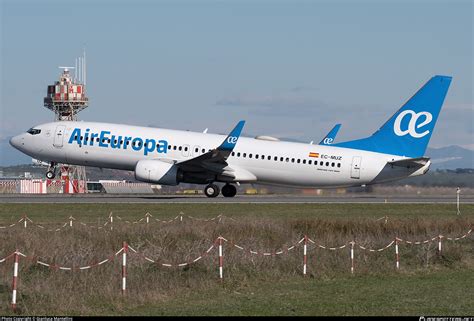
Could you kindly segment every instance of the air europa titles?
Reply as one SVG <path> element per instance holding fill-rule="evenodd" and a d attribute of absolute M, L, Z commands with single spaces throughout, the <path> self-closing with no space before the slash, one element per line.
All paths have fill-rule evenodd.
<path fill-rule="evenodd" d="M 131 149 L 135 151 L 139 151 L 143 150 L 145 156 L 156 151 L 158 153 L 167 153 L 168 149 L 168 143 L 166 140 L 144 139 L 140 137 L 125 136 L 119 135 L 112 135 L 110 131 L 102 131 L 99 133 L 93 133 L 87 128 L 83 134 L 80 128 L 75 128 L 71 134 L 68 143 L 71 144 L 76 143 L 81 146 L 97 146 L 105 148 L 122 149 L 126 150 L 130 146 Z"/>

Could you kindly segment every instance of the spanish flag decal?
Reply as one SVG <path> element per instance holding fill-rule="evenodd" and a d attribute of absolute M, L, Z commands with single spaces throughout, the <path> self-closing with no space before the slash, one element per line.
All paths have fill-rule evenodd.
<path fill-rule="evenodd" d="M 311 152 L 309 153 L 309 157 L 319 158 L 319 153 Z"/>

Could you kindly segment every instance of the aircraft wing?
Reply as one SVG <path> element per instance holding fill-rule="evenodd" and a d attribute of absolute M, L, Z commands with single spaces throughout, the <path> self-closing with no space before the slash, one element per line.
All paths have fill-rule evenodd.
<path fill-rule="evenodd" d="M 192 172 L 198 172 L 209 171 L 220 174 L 233 170 L 228 167 L 226 160 L 232 152 L 239 138 L 245 123 L 242 119 L 235 127 L 221 144 L 220 146 L 194 158 L 176 163 L 176 165 L 185 171 Z"/>
<path fill-rule="evenodd" d="M 320 145 L 331 145 L 334 141 L 341 126 L 341 124 L 336 124 L 327 135 L 323 138 L 319 144 Z"/>
<path fill-rule="evenodd" d="M 393 161 L 389 161 L 388 164 L 399 167 L 415 168 L 424 166 L 429 162 L 430 158 L 426 157 L 421 157 L 417 158 L 410 158 L 399 160 Z"/>

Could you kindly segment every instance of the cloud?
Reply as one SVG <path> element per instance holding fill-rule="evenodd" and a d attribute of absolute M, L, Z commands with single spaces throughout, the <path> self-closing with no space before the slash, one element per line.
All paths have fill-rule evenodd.
<path fill-rule="evenodd" d="M 472 114 L 474 111 L 474 104 L 470 103 L 461 103 L 457 104 L 447 104 L 442 108 L 449 110 L 463 111 L 470 112 L 472 116 Z"/>
<path fill-rule="evenodd" d="M 265 116 L 275 116 L 304 117 L 309 113 L 313 113 L 317 111 L 322 111 L 328 108 L 328 104 L 320 99 L 316 98 L 311 95 L 316 89 L 311 87 L 298 86 L 286 91 L 269 94 L 244 94 L 223 98 L 216 101 L 215 105 L 227 107 L 239 107 L 246 108 L 250 114 Z"/>
<path fill-rule="evenodd" d="M 284 94 L 276 94 L 278 95 L 255 96 L 247 95 L 237 96 L 226 98 L 221 99 L 216 102 L 216 105 L 221 106 L 234 106 L 257 107 L 289 108 L 314 108 L 323 107 L 327 105 L 319 100 L 311 98 L 296 95 Z"/>

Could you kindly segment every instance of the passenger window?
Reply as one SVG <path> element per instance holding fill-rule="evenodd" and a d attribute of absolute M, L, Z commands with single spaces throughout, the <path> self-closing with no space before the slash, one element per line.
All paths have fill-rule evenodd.
<path fill-rule="evenodd" d="M 245 158 L 246 157 L 246 153 L 243 153 L 243 157 Z"/>
<path fill-rule="evenodd" d="M 289 158 L 286 158 L 286 162 L 289 162 Z"/>
<path fill-rule="evenodd" d="M 300 163 L 300 159 L 297 159 L 297 163 L 299 164 Z"/>
<path fill-rule="evenodd" d="M 259 155 L 257 153 L 255 156 L 256 159 L 259 159 Z"/>
<path fill-rule="evenodd" d="M 312 160 L 308 160 L 308 164 L 311 165 L 312 164 Z"/>
<path fill-rule="evenodd" d="M 324 162 L 323 164 L 323 161 L 320 161 L 320 166 L 323 166 Z M 316 162 L 315 163 L 316 165 Z"/>
<path fill-rule="evenodd" d="M 199 152 L 198 151 L 198 148 L 195 148 L 195 153 Z"/>
<path fill-rule="evenodd" d="M 239 151 L 237 154 L 237 157 L 241 157 L 239 156 L 241 155 Z"/>
<path fill-rule="evenodd" d="M 231 155 L 234 156 L 235 156 L 235 152 L 232 152 Z"/>
<path fill-rule="evenodd" d="M 294 163 L 295 161 L 294 157 L 293 159 L 292 157 L 291 162 Z"/>
<path fill-rule="evenodd" d="M 182 146 L 179 146 L 178 150 L 181 151 L 182 150 Z"/>
<path fill-rule="evenodd" d="M 276 155 L 274 158 L 274 161 L 277 161 L 278 159 L 278 157 Z"/>
<path fill-rule="evenodd" d="M 202 153 L 205 153 L 205 149 L 202 149 Z"/>
<path fill-rule="evenodd" d="M 280 157 L 280 161 L 283 162 L 284 158 L 282 157 Z"/>
<path fill-rule="evenodd" d="M 268 155 L 267 160 L 271 160 L 271 156 L 269 156 Z"/>
<path fill-rule="evenodd" d="M 339 164 L 338 162 L 337 167 L 340 168 L 341 166 L 340 162 Z"/>
<path fill-rule="evenodd" d="M 252 158 L 252 154 L 249 154 L 249 158 Z"/>
<path fill-rule="evenodd" d="M 306 160 L 304 158 L 303 160 L 303 164 L 306 164 Z"/>
<path fill-rule="evenodd" d="M 329 162 L 326 162 L 326 166 L 329 166 Z"/>
<path fill-rule="evenodd" d="M 168 149 L 171 150 L 172 146 L 173 145 L 168 145 Z"/>
<path fill-rule="evenodd" d="M 176 144 L 174 147 L 173 145 L 173 150 L 176 150 L 177 148 Z"/>

